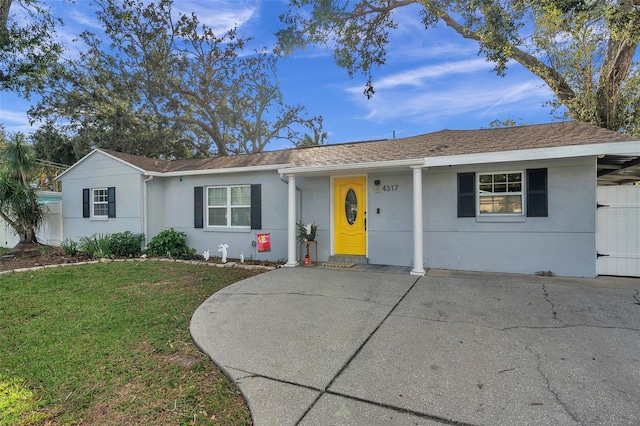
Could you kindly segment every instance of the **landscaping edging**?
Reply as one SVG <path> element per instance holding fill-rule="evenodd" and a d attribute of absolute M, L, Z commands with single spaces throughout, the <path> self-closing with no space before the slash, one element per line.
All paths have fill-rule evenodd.
<path fill-rule="evenodd" d="M 236 262 L 218 263 L 211 263 L 202 261 L 158 258 L 134 259 L 110 259 L 105 258 L 89 261 L 54 264 L 25 268 L 14 269 L 12 270 L 0 271 L 0 275 L 24 272 L 42 270 L 42 269 L 80 265 L 84 265 L 102 263 L 125 262 L 146 262 L 150 261 L 183 263 L 188 264 L 224 268 L 253 269 L 263 269 L 267 271 L 278 268 L 273 266 L 241 264 Z"/>

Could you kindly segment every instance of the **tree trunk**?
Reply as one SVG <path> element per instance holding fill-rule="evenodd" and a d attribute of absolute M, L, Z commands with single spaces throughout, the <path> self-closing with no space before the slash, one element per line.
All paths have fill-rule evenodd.
<path fill-rule="evenodd" d="M 31 228 L 22 229 L 19 235 L 20 236 L 20 240 L 19 244 L 34 244 L 38 245 L 39 244 L 36 233 L 35 229 Z"/>

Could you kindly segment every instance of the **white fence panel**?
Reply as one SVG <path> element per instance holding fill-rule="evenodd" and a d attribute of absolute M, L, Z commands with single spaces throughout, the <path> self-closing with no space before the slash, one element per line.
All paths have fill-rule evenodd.
<path fill-rule="evenodd" d="M 38 241 L 44 244 L 56 246 L 60 246 L 62 241 L 62 224 L 61 201 L 57 200 L 46 200 L 44 204 L 47 210 L 47 214 L 45 219 L 37 233 Z M 19 243 L 19 238 L 8 224 L 4 220 L 0 219 L 0 247 L 12 248 Z"/>
<path fill-rule="evenodd" d="M 599 206 L 597 214 L 597 249 L 599 256 L 597 262 L 597 275 L 611 275 L 640 277 L 640 186 L 607 186 L 598 188 L 598 202 Z"/>

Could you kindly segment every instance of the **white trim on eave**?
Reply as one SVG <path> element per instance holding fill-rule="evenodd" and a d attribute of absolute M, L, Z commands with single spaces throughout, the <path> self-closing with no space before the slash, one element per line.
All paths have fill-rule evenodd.
<path fill-rule="evenodd" d="M 421 166 L 425 159 L 406 159 L 404 160 L 399 160 L 357 163 L 350 163 L 327 165 L 296 167 L 291 167 L 278 169 L 279 174 L 298 174 L 318 173 L 340 171 L 354 171 L 366 169 L 392 168 L 397 167 L 402 167 Z"/>
<path fill-rule="evenodd" d="M 117 161 L 134 169 L 139 171 L 141 173 L 145 173 L 145 170 L 110 154 L 99 149 L 94 149 L 89 153 L 75 163 L 55 178 L 58 182 L 64 175 L 73 170 L 88 159 L 93 156 L 98 152 L 108 157 Z"/>
<path fill-rule="evenodd" d="M 564 146 L 556 147 L 530 149 L 470 154 L 456 155 L 436 157 L 428 157 L 424 158 L 424 167 L 430 167 L 475 164 L 495 163 L 519 161 L 537 160 L 567 158 L 600 155 L 640 155 L 640 141 L 630 141 L 628 142 L 614 142 L 598 144 Z"/>
<path fill-rule="evenodd" d="M 236 173 L 253 172 L 266 171 L 279 170 L 280 168 L 290 166 L 289 164 L 276 164 L 272 165 L 255 166 L 239 167 L 222 168 L 206 169 L 202 169 L 178 171 L 164 172 L 158 172 L 148 171 L 144 173 L 146 176 L 167 177 L 182 177 L 187 176 L 208 175 L 223 174 Z"/>

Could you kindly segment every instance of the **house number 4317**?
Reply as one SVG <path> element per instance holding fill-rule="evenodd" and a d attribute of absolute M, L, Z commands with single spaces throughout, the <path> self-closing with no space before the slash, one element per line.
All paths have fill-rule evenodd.
<path fill-rule="evenodd" d="M 382 188 L 383 191 L 397 191 L 398 189 L 398 185 L 383 185 Z"/>

